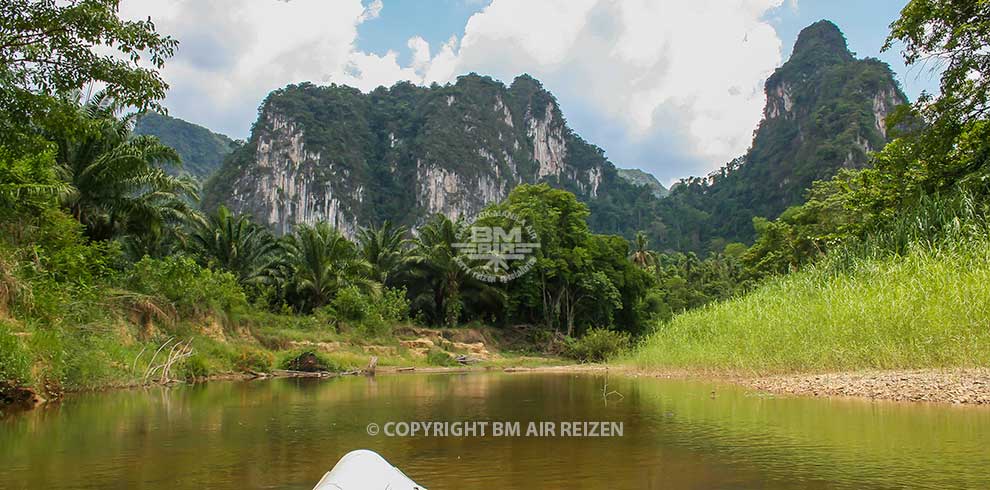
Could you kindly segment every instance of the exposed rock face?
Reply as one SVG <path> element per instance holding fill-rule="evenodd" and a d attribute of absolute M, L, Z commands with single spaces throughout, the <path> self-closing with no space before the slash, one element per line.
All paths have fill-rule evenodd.
<path fill-rule="evenodd" d="M 435 165 L 423 166 L 422 162 L 417 162 L 417 204 L 425 209 L 426 214 L 443 214 L 453 219 L 470 216 L 480 212 L 485 204 L 499 201 L 507 195 L 506 184 L 499 186 L 489 175 L 481 175 L 474 179 L 469 179 L 453 171 Z"/>
<path fill-rule="evenodd" d="M 902 94 L 897 91 L 895 87 L 888 87 L 877 92 L 873 100 L 873 114 L 877 130 L 882 134 L 884 138 L 887 138 L 887 134 L 886 119 L 897 106 L 906 102 Z"/>
<path fill-rule="evenodd" d="M 654 241 L 661 247 L 702 252 L 721 249 L 725 243 L 736 241 L 748 242 L 754 238 L 753 217 L 777 218 L 786 208 L 803 202 L 814 181 L 830 179 L 841 169 L 858 169 L 870 165 L 870 153 L 880 150 L 887 143 L 886 119 L 896 107 L 907 102 L 888 66 L 877 59 L 858 59 L 849 51 L 843 34 L 832 22 L 822 20 L 804 29 L 799 35 L 790 58 L 768 78 L 765 85 L 766 101 L 763 120 L 758 127 L 750 151 L 707 176 L 685 179 L 673 188 L 657 213 L 664 226 Z"/>
<path fill-rule="evenodd" d="M 240 174 L 233 183 L 229 204 L 235 211 L 252 213 L 260 221 L 270 224 L 278 233 L 288 232 L 296 222 L 312 224 L 322 220 L 330 222 L 349 235 L 357 231 L 357 222 L 349 207 L 362 202 L 364 190 L 359 184 L 346 191 L 334 182 L 347 182 L 349 172 L 345 169 L 336 170 L 332 161 L 324 163 L 319 152 L 307 151 L 303 131 L 284 114 L 277 111 L 263 113 L 263 129 L 258 132 L 254 153 L 255 165 L 253 171 Z M 333 180 L 322 178 L 327 175 L 334 176 Z"/>
<path fill-rule="evenodd" d="M 767 87 L 767 103 L 765 107 L 764 114 L 765 119 L 771 119 L 781 117 L 786 118 L 792 115 L 793 102 L 791 96 L 791 88 L 789 84 L 785 82 L 773 87 Z"/>
<path fill-rule="evenodd" d="M 539 165 L 537 176 L 541 178 L 552 175 L 559 177 L 564 169 L 566 153 L 566 147 L 563 137 L 561 125 L 554 125 L 553 112 L 554 106 L 548 104 L 542 117 L 538 118 L 527 112 L 526 118 L 527 122 L 527 134 L 531 139 L 533 147 L 533 158 Z"/>
<path fill-rule="evenodd" d="M 232 156 L 206 187 L 206 206 L 225 204 L 236 212 L 248 213 L 282 233 L 290 232 L 295 224 L 329 221 L 350 237 L 362 226 L 387 219 L 414 226 L 436 212 L 454 218 L 476 214 L 487 204 L 504 199 L 517 184 L 544 182 L 576 192 L 583 200 L 595 199 L 608 185 L 626 186 L 599 149 L 581 140 L 567 127 L 555 98 L 530 76 L 519 76 L 509 88 L 489 78 L 468 74 L 451 86 L 424 88 L 405 83 L 364 94 L 350 87 L 299 85 L 273 92 L 265 101 L 249 142 Z"/>

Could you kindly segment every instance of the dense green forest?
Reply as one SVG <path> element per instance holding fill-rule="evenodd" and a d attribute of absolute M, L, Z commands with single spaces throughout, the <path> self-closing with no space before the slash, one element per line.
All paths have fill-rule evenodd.
<path fill-rule="evenodd" d="M 971 329 L 986 322 L 985 270 L 987 242 L 987 59 L 980 54 L 990 35 L 987 6 L 913 0 L 892 28 L 890 42 L 902 41 L 909 64 L 939 52 L 944 64 L 941 95 L 923 97 L 888 125 L 892 140 L 869 158 L 870 168 L 844 168 L 833 178 L 816 181 L 806 201 L 771 220 L 755 219 L 755 245 L 693 240 L 683 250 L 715 249 L 707 255 L 651 251 L 650 228 L 627 220 L 617 234 L 642 229 L 633 239 L 591 231 L 630 214 L 630 202 L 683 203 L 692 184 L 683 184 L 661 202 L 647 186 L 627 186 L 643 199 L 610 196 L 584 204 L 569 190 L 524 183 L 487 209 L 522 217 L 541 240 L 532 271 L 506 284 L 481 282 L 458 265 L 456 243 L 468 223 L 435 214 L 414 232 L 400 224 L 371 220 L 350 240 L 328 223 L 297 227 L 283 236 L 220 205 L 201 210 L 198 184 L 181 173 L 181 153 L 154 137 L 133 133 L 136 117 L 159 106 L 168 88 L 159 74 L 178 42 L 156 31 L 151 21 L 121 21 L 115 0 L 69 4 L 12 0 L 0 9 L 0 341 L 0 392 L 26 384 L 55 397 L 66 390 L 292 367 L 302 344 L 393 342 L 397 326 L 531 325 L 530 348 L 585 360 L 609 359 L 639 336 L 649 337 L 640 361 L 648 365 L 752 366 L 738 352 L 780 353 L 764 367 L 842 367 L 902 365 L 910 353 L 915 365 L 981 362 L 986 353 L 961 350 L 959 342 L 980 346 Z M 897 349 L 918 339 L 883 329 L 862 336 L 849 329 L 835 346 L 856 346 L 852 353 L 868 352 L 860 338 L 886 346 L 887 363 L 853 355 L 840 363 L 810 349 L 786 356 L 796 326 L 792 317 L 841 332 L 845 323 L 820 305 L 835 293 L 854 311 L 886 316 L 888 309 L 865 310 L 881 292 L 858 287 L 888 273 L 907 289 L 902 299 L 913 305 L 930 295 L 958 291 L 933 303 L 927 322 L 906 323 L 929 344 L 920 350 Z M 850 62 L 829 25 L 815 25 L 804 51 L 835 57 L 835 68 L 809 77 L 808 84 L 854 93 L 889 72 L 876 62 Z M 833 163 L 835 138 L 851 138 L 867 122 L 861 110 L 838 105 L 809 161 Z M 769 208 L 747 207 L 748 200 L 735 201 L 741 223 L 789 204 L 799 195 L 779 187 Z M 343 348 L 322 360 L 324 369 L 350 369 L 368 361 L 364 350 Z M 757 158 L 758 143 L 742 168 L 774 168 L 773 159 Z M 128 56 L 108 57 L 96 54 L 95 45 L 111 46 Z M 818 331 L 817 348 L 828 350 L 835 338 Z M 332 140 L 344 152 L 368 142 Z M 805 60 L 797 55 L 782 70 L 801 70 Z M 367 100 L 338 87 L 333 92 L 364 104 Z M 978 318 L 950 316 L 948 312 L 975 311 Z M 427 89 L 404 85 L 390 88 L 414 93 Z M 945 311 L 944 329 L 930 316 Z M 103 88 L 90 97 L 82 95 L 95 83 Z M 574 158 L 603 158 L 589 145 L 589 154 Z M 533 88 L 525 103 L 546 93 Z M 395 362 L 409 362 L 400 348 Z M 933 277 L 947 282 L 926 288 Z M 801 181 L 825 176 L 810 172 Z M 951 273 L 964 265 L 970 273 Z M 800 117 L 830 118 L 822 113 Z"/>

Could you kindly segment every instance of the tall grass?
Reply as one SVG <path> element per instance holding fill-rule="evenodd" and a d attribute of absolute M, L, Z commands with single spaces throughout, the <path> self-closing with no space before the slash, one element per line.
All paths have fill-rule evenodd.
<path fill-rule="evenodd" d="M 769 280 L 750 294 L 683 314 L 658 327 L 628 359 L 634 365 L 649 368 L 692 368 L 764 372 L 815 371 L 849 369 L 990 366 L 990 227 L 977 201 L 963 195 L 950 198 L 925 200 L 911 213 L 895 218 L 887 230 L 834 251 L 820 263 L 804 271 Z"/>

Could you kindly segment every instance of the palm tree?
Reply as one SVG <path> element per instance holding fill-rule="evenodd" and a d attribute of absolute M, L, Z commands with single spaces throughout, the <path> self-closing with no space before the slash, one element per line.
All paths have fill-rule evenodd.
<path fill-rule="evenodd" d="M 292 269 L 295 289 L 304 299 L 304 308 L 311 309 L 326 305 L 335 295 L 337 291 L 346 286 L 353 285 L 368 292 L 376 292 L 379 286 L 371 277 L 371 265 L 360 257 L 356 246 L 326 222 L 320 222 L 313 226 L 305 225 L 299 226 L 296 232 L 287 242 L 288 258 Z"/>
<path fill-rule="evenodd" d="M 121 107 L 104 92 L 99 92 L 87 101 L 78 105 L 78 124 L 67 124 L 48 135 L 58 146 L 56 161 L 72 191 L 63 198 L 64 207 L 85 226 L 87 234 L 94 239 L 108 239 L 125 234 L 166 234 L 195 213 L 192 203 L 198 199 L 196 182 L 188 178 L 179 178 L 168 174 L 164 167 L 182 165 L 177 152 L 151 136 L 136 136 L 131 133 L 137 114 L 120 115 Z M 78 101 L 78 94 L 71 94 Z"/>
<path fill-rule="evenodd" d="M 656 253 L 648 249 L 648 239 L 644 232 L 641 231 L 636 234 L 634 243 L 635 249 L 634 251 L 629 257 L 639 268 L 645 268 L 655 264 L 656 262 Z"/>
<path fill-rule="evenodd" d="M 441 214 L 436 214 L 420 228 L 412 246 L 410 261 L 413 265 L 412 292 L 413 306 L 419 305 L 430 312 L 434 322 L 448 326 L 455 325 L 465 309 L 479 310 L 472 312 L 480 315 L 487 313 L 496 316 L 503 314 L 506 296 L 504 291 L 476 279 L 456 261 L 458 253 L 453 244 L 459 242 L 465 224 L 460 221 L 453 221 Z"/>
<path fill-rule="evenodd" d="M 203 221 L 194 223 L 189 239 L 188 247 L 199 259 L 203 265 L 221 268 L 235 274 L 242 285 L 256 286 L 270 282 L 281 260 L 282 247 L 279 241 L 264 227 L 252 222 L 246 215 L 235 215 L 222 205 L 218 210 Z"/>
<path fill-rule="evenodd" d="M 392 285 L 407 264 L 408 255 L 407 244 L 405 237 L 407 230 L 403 227 L 394 225 L 387 220 L 379 227 L 362 228 L 357 234 L 356 238 L 362 258 L 372 266 L 372 277 L 383 285 Z"/>

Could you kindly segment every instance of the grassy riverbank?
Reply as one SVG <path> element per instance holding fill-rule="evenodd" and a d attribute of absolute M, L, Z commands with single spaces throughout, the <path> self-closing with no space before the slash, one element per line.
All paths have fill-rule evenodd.
<path fill-rule="evenodd" d="M 988 366 L 990 360 L 990 241 L 984 237 L 947 246 L 931 247 L 914 246 L 907 254 L 880 259 L 855 259 L 843 261 L 836 257 L 801 272 L 771 280 L 745 296 L 684 313 L 661 325 L 624 362 L 643 369 L 680 368 L 767 373 L 850 370 Z"/>
<path fill-rule="evenodd" d="M 8 379 L 14 379 L 49 401 L 70 392 L 238 375 L 256 375 L 281 370 L 301 369 L 292 363 L 301 356 L 311 355 L 316 365 L 307 368 L 336 372 L 365 369 L 374 355 L 380 367 L 458 366 L 457 356 L 469 359 L 471 365 L 485 367 L 554 365 L 555 360 L 532 354 L 524 336 L 512 336 L 491 327 L 432 329 L 403 325 L 384 328 L 373 334 L 358 326 L 329 325 L 319 317 L 256 313 L 228 325 L 214 317 L 182 321 L 165 327 L 131 322 L 124 318 L 113 318 L 81 328 L 56 329 L 0 320 L 0 366 Z M 174 360 L 166 371 L 171 356 Z"/>

